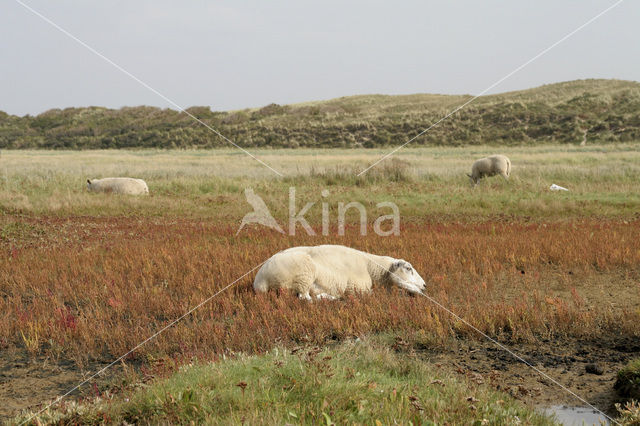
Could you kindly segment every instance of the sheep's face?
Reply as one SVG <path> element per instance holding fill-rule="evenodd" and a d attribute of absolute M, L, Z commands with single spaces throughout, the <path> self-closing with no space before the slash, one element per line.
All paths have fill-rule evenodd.
<path fill-rule="evenodd" d="M 398 260 L 392 264 L 389 270 L 389 274 L 391 282 L 396 285 L 412 293 L 422 293 L 426 285 L 424 280 L 417 272 L 409 262 L 402 260 Z"/>
<path fill-rule="evenodd" d="M 90 179 L 87 179 L 87 187 L 88 191 L 92 191 L 92 183 Z"/>

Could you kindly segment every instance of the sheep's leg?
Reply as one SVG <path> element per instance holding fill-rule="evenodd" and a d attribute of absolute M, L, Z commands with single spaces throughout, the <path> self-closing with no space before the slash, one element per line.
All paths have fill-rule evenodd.
<path fill-rule="evenodd" d="M 313 284 L 316 278 L 316 270 L 312 259 L 309 255 L 301 253 L 292 253 L 289 255 L 283 255 L 281 268 L 287 270 L 282 272 L 283 280 L 279 283 L 279 287 L 288 289 L 295 292 L 300 299 L 312 300 L 310 293 Z"/>
<path fill-rule="evenodd" d="M 293 281 L 292 286 L 297 291 L 299 298 L 308 300 L 312 300 L 310 293 L 314 292 L 313 291 L 313 271 L 307 270 L 297 275 Z"/>
<path fill-rule="evenodd" d="M 326 293 L 318 293 L 320 294 L 316 294 L 316 298 L 319 299 L 325 299 L 332 300 L 336 300 L 337 298 L 333 296 Z"/>
<path fill-rule="evenodd" d="M 324 288 L 319 285 L 318 284 L 315 280 L 310 289 L 310 293 L 313 297 L 320 298 L 329 297 L 329 295 Z"/>
<path fill-rule="evenodd" d="M 308 300 L 312 300 L 311 296 L 310 296 L 309 292 L 305 292 L 307 293 L 299 293 L 298 296 L 301 299 Z"/>

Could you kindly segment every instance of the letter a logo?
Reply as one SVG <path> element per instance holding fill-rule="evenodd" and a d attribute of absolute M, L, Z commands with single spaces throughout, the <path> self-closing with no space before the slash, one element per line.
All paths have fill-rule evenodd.
<path fill-rule="evenodd" d="M 260 196 L 255 194 L 252 188 L 245 188 L 245 196 L 247 201 L 254 209 L 254 211 L 246 214 L 243 218 L 240 226 L 236 234 L 237 236 L 246 224 L 256 223 L 270 228 L 284 234 L 283 230 L 275 219 L 274 219 L 265 203 Z"/>

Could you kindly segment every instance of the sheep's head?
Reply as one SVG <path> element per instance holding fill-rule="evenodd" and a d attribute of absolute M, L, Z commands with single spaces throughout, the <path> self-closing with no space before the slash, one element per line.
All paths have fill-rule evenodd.
<path fill-rule="evenodd" d="M 392 283 L 412 293 L 422 293 L 425 288 L 425 281 L 417 272 L 410 263 L 404 260 L 398 260 L 393 263 L 389 269 L 389 278 Z"/>
<path fill-rule="evenodd" d="M 87 179 L 87 188 L 90 192 L 92 189 L 92 183 L 90 179 Z"/>
<path fill-rule="evenodd" d="M 475 178 L 470 174 L 467 174 L 467 175 L 469 178 L 472 186 L 475 186 L 477 183 L 477 179 L 473 179 Z"/>

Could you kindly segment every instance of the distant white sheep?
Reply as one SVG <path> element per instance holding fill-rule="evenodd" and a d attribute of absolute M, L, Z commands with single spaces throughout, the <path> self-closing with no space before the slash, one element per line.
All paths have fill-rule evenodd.
<path fill-rule="evenodd" d="M 480 179 L 484 177 L 493 176 L 499 174 L 507 180 L 509 178 L 511 171 L 511 162 L 505 155 L 494 155 L 474 161 L 472 168 L 472 173 L 466 175 L 470 178 L 472 185 L 476 185 Z"/>
<path fill-rule="evenodd" d="M 310 300 L 312 296 L 318 298 L 338 298 L 347 291 L 355 291 L 359 292 L 370 291 L 374 285 L 387 286 L 395 285 L 412 293 L 421 293 L 425 287 L 425 282 L 410 264 L 404 260 L 385 256 L 378 256 L 340 245 L 321 245 L 313 247 L 295 247 L 279 252 L 266 261 L 256 275 L 253 286 L 255 292 L 265 292 L 271 289 L 283 288 L 296 291 L 299 297 Z"/>
<path fill-rule="evenodd" d="M 87 187 L 89 191 L 96 192 L 112 193 L 134 195 L 142 195 L 150 193 L 148 187 L 145 181 L 141 179 L 130 178 L 126 177 L 116 177 L 114 178 L 92 179 L 87 179 Z"/>

